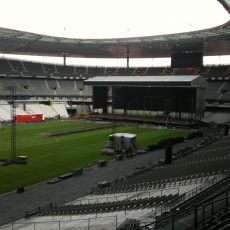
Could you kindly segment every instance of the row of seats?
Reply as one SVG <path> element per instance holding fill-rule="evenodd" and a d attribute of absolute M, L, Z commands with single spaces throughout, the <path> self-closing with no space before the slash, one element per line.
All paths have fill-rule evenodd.
<path fill-rule="evenodd" d="M 115 210 L 125 210 L 140 209 L 148 207 L 155 207 L 169 202 L 174 199 L 179 197 L 179 195 L 178 194 L 174 195 L 170 194 L 169 196 L 165 196 L 165 195 L 152 198 L 149 198 L 141 200 L 127 201 L 118 203 L 96 204 L 83 205 L 61 206 L 54 207 L 50 209 L 46 210 L 41 210 L 39 211 L 39 215 L 72 215 L 76 215 L 89 213 L 108 212 L 112 212 Z"/>
<path fill-rule="evenodd" d="M 229 169 L 229 166 L 230 160 L 228 157 L 227 159 L 217 160 L 214 161 L 200 162 L 192 164 L 185 164 L 177 166 L 171 167 L 160 167 L 156 168 L 151 171 L 147 172 L 136 177 L 131 178 L 122 182 L 119 182 L 120 185 L 128 185 L 135 184 L 152 181 L 168 179 L 170 174 L 171 179 L 172 178 L 187 177 L 195 174 L 210 173 L 214 173 L 219 174 L 224 171 Z"/>
<path fill-rule="evenodd" d="M 211 216 L 210 219 L 206 220 L 204 225 L 201 227 L 197 229 L 200 230 L 217 230 L 222 229 L 222 228 L 230 223 L 230 206 L 227 207 L 221 210 L 216 214 Z M 227 226 L 229 227 L 225 229 L 229 229 L 230 226 Z M 223 202 L 225 202 L 224 200 Z"/>
<path fill-rule="evenodd" d="M 9 90 L 7 90 L 3 88 L 1 88 L 1 85 L 7 86 L 8 85 L 12 85 L 17 87 L 16 94 L 17 92 L 17 96 L 25 96 L 29 97 L 36 96 L 48 96 L 53 97 L 68 96 L 77 97 L 75 96 L 82 97 L 92 97 L 93 93 L 92 87 L 90 86 L 78 87 L 77 84 L 75 80 L 67 80 L 57 81 L 60 83 L 59 86 L 53 86 L 54 84 L 54 80 L 45 80 L 47 81 L 49 85 L 42 84 L 42 81 L 46 81 L 44 80 L 38 80 L 34 79 L 29 81 L 33 83 L 34 84 L 22 84 L 21 79 L 17 79 L 17 85 L 15 85 L 14 81 L 11 81 L 7 80 L 8 84 L 5 83 L 5 79 L 1 79 L 0 84 L 0 96 L 9 96 Z M 228 93 L 223 94 L 214 92 L 215 91 L 210 91 L 209 87 L 208 86 L 206 93 L 206 100 L 210 101 L 211 100 L 222 100 L 229 101 L 230 99 L 230 92 Z M 111 96 L 111 91 L 112 90 L 108 91 L 108 96 Z M 218 105 L 220 104 L 216 105 L 213 104 L 213 106 L 220 106 Z M 226 107 L 229 104 L 225 104 Z"/>
<path fill-rule="evenodd" d="M 48 96 L 52 97 L 61 96 L 65 96 L 92 97 L 93 91 L 91 86 L 84 86 L 83 83 L 75 80 L 54 80 L 48 79 L 44 80 L 38 79 L 31 79 L 27 80 L 19 78 L 13 79 L 2 78 L 0 81 L 0 96 L 5 96 L 9 95 L 9 90 L 4 89 L 3 86 L 16 86 L 17 88 L 16 92 L 18 96 L 25 96 L 29 97 L 34 96 Z M 220 82 L 211 82 L 208 87 L 206 91 L 206 100 L 209 101 L 221 100 L 230 101 L 230 90 L 222 94 L 222 91 L 218 91 L 219 86 Z M 230 88 L 228 84 L 225 85 L 226 91 Z M 108 91 L 108 96 L 111 96 L 111 90 Z M 222 85 L 227 82 L 221 82 Z M 214 88 L 212 87 L 214 84 Z M 217 106 L 219 105 L 214 105 Z"/>
<path fill-rule="evenodd" d="M 182 186 L 189 184 L 197 184 L 198 182 L 202 182 L 208 179 L 210 175 L 208 174 L 197 174 L 199 175 L 194 175 L 186 177 L 181 177 L 168 179 L 157 181 L 147 182 L 135 184 L 117 186 L 113 186 L 103 190 L 99 190 L 94 192 L 94 194 L 101 194 L 99 195 L 106 194 L 125 193 L 150 190 L 162 190 L 162 191 L 167 188 Z"/>
<path fill-rule="evenodd" d="M 25 61 L 13 60 L 1 58 L 0 60 L 0 64 L 2 73 L 15 74 L 21 71 L 24 75 L 35 74 L 50 76 L 61 76 L 59 75 L 65 76 L 82 75 L 86 75 L 86 74 L 95 76 L 96 75 L 110 75 L 108 74 L 115 75 L 151 75 L 170 74 L 179 75 L 200 74 L 204 74 L 204 76 L 209 76 L 207 75 L 215 76 L 219 74 L 225 75 L 229 74 L 229 66 L 225 65 L 221 66 L 210 66 L 204 67 L 198 70 L 197 69 L 190 71 L 183 69 L 173 69 L 169 67 L 132 67 L 128 68 L 120 67 L 99 67 L 77 66 L 67 66 L 52 64 L 37 63 L 33 62 Z"/>
<path fill-rule="evenodd" d="M 90 86 L 85 86 L 83 85 L 83 81 L 69 80 L 57 80 L 45 79 L 47 80 L 41 79 L 32 79 L 26 80 L 22 78 L 13 79 L 1 78 L 0 81 L 0 96 L 9 96 L 10 91 L 5 88 L 8 86 L 12 86 L 16 87 L 16 95 L 19 96 L 53 96 L 77 96 L 81 97 L 86 96 L 91 96 L 91 98 L 93 93 L 92 91 L 92 87 Z"/>
<path fill-rule="evenodd" d="M 226 189 L 226 188 L 230 189 L 230 176 L 228 176 L 228 177 L 220 181 L 208 188 L 187 200 L 181 204 L 180 204 L 173 208 L 174 210 L 179 209 L 187 209 L 191 207 L 193 207 L 197 204 L 199 204 L 204 203 L 209 196 L 213 196 L 216 193 L 220 192 L 220 189 Z"/>
<path fill-rule="evenodd" d="M 216 186 L 211 187 L 210 191 L 207 190 L 197 195 L 198 196 L 204 196 L 199 198 L 203 201 L 195 203 L 191 206 L 187 205 L 187 204 L 190 199 L 185 200 L 181 205 L 185 204 L 183 209 L 178 205 L 173 208 L 168 212 L 164 214 L 166 215 L 157 216 L 156 227 L 160 229 L 171 229 L 170 227 L 174 226 L 179 229 L 182 223 L 192 227 L 191 229 L 195 229 L 204 230 L 209 229 L 218 230 L 227 225 L 229 223 L 224 220 L 229 219 L 230 215 L 229 209 L 230 210 L 228 199 L 229 199 L 228 195 L 230 190 L 230 185 L 223 186 L 223 187 L 219 184 L 220 189 L 215 191 L 212 188 Z M 195 195 L 191 200 L 196 197 Z"/>

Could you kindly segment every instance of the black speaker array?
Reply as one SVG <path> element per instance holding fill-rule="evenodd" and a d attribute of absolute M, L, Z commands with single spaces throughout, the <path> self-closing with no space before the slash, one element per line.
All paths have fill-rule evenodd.
<path fill-rule="evenodd" d="M 172 160 L 172 146 L 166 146 L 165 151 L 165 164 L 171 164 Z"/>
<path fill-rule="evenodd" d="M 221 124 L 218 124 L 217 127 L 217 131 L 220 132 L 221 130 Z"/>
<path fill-rule="evenodd" d="M 116 155 L 116 160 L 118 161 L 123 160 L 124 156 L 122 155 Z"/>
<path fill-rule="evenodd" d="M 229 125 L 226 124 L 224 127 L 224 136 L 228 136 L 229 130 Z"/>
<path fill-rule="evenodd" d="M 21 187 L 17 189 L 17 193 L 23 193 L 25 191 L 23 187 Z"/>
<path fill-rule="evenodd" d="M 98 161 L 98 166 L 100 167 L 105 166 L 107 162 L 105 161 L 107 160 L 102 160 Z"/>

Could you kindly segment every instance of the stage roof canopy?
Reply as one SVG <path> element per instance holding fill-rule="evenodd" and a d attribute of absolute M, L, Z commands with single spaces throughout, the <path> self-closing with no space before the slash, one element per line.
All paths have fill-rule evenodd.
<path fill-rule="evenodd" d="M 159 75 L 161 76 L 98 76 L 84 81 L 83 85 L 100 86 L 125 86 L 146 87 L 185 87 L 202 88 L 206 88 L 208 85 L 207 81 L 201 76 L 199 75 L 183 75 L 179 76 L 175 75 L 169 75 L 165 76 Z"/>

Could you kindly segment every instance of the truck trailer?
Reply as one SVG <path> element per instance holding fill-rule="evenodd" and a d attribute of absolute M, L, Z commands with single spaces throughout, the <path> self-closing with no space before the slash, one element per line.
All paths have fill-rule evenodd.
<path fill-rule="evenodd" d="M 39 121 L 43 121 L 44 119 L 44 115 L 42 114 L 19 114 L 15 116 L 15 122 L 17 123 L 32 122 Z"/>

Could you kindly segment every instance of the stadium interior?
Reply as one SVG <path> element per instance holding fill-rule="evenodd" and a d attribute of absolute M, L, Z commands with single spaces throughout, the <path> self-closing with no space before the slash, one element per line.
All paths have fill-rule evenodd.
<path fill-rule="evenodd" d="M 172 45 L 165 41 L 159 42 L 159 36 L 144 37 L 140 45 L 140 39 L 128 38 L 125 44 L 114 39 L 88 42 L 81 40 L 82 45 L 81 54 L 87 57 L 95 56 L 109 58 L 114 53 L 110 51 L 116 48 L 128 53 L 140 48 L 139 58 L 149 57 L 150 43 L 156 57 L 172 57 L 171 66 L 157 67 L 129 67 L 129 58 L 127 54 L 127 67 L 79 66 L 66 65 L 64 56 L 64 65 L 41 63 L 0 57 L 0 128 L 11 127 L 11 147 L 16 149 L 16 129 L 20 124 L 71 120 L 103 123 L 112 130 L 112 134 L 116 134 L 116 128 L 121 124 L 152 127 L 161 130 L 183 130 L 189 133 L 186 137 L 166 139 L 138 150 L 131 148 L 130 152 L 114 148 L 114 137 L 106 144 L 113 149 L 114 160 L 110 161 L 101 161 L 87 168 L 78 168 L 71 172 L 38 184 L 3 193 L 0 185 L 0 230 L 17 229 L 56 229 L 97 230 L 178 229 L 182 230 L 203 229 L 230 229 L 230 223 L 230 157 L 229 153 L 230 141 L 229 131 L 230 117 L 230 65 L 203 65 L 202 61 L 203 55 L 229 55 L 230 51 L 230 21 L 212 29 L 187 33 L 187 41 L 185 34 L 171 35 Z M 0 28 L 0 52 L 20 54 L 32 54 L 47 49 L 46 56 L 60 54 L 63 47 L 74 56 L 79 51 L 74 51 L 74 45 L 67 39 L 59 46 L 47 35 L 41 38 L 37 35 L 13 30 Z M 230 1 L 218 0 L 229 13 L 230 11 Z M 30 43 L 26 42 L 24 49 L 20 45 L 23 39 L 33 38 Z M 102 51 L 98 45 L 106 44 L 111 47 Z M 20 163 L 26 161 L 26 156 L 21 156 Z M 182 46 L 177 46 L 173 37 L 179 42 Z M 60 135 L 56 132 L 47 135 Z M 7 165 L 2 163 L 0 169 Z M 208 37 L 210 42 L 205 46 Z M 186 48 L 190 53 L 183 52 Z M 90 132 L 94 127 L 85 131 Z M 117 52 L 118 58 L 121 52 Z"/>

